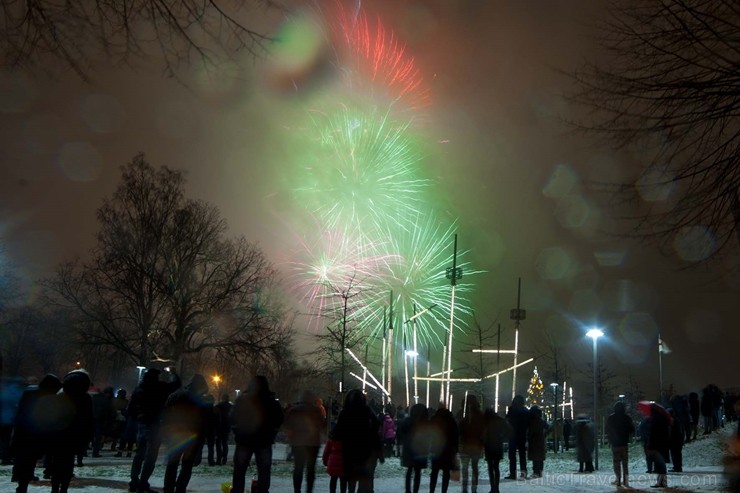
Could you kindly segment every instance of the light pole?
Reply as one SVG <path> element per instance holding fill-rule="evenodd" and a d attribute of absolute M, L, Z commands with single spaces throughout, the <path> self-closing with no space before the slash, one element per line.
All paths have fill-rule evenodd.
<path fill-rule="evenodd" d="M 595 469 L 598 470 L 599 466 L 599 444 L 598 433 L 599 429 L 598 424 L 598 374 L 597 345 L 598 338 L 604 335 L 603 331 L 597 328 L 592 328 L 585 334 L 593 340 L 593 393 L 594 401 L 593 408 L 594 430 L 594 442 L 595 464 Z"/>
<path fill-rule="evenodd" d="M 553 422 L 553 429 L 557 426 L 558 402 L 558 383 L 554 382 L 550 384 L 550 385 L 553 390 L 554 403 Z M 556 432 L 555 436 L 553 446 L 554 444 L 554 453 L 557 453 L 559 445 L 558 440 L 558 435 Z"/>

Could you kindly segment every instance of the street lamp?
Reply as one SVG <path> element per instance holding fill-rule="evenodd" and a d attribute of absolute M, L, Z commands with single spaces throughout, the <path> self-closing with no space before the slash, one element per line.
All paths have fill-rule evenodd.
<path fill-rule="evenodd" d="M 216 387 L 216 393 L 219 399 L 220 399 L 220 384 L 222 380 L 221 376 L 217 374 L 212 377 L 212 380 Z"/>
<path fill-rule="evenodd" d="M 554 382 L 550 384 L 550 385 L 553 390 L 554 403 L 553 422 L 553 428 L 557 425 L 556 420 L 557 422 L 558 406 L 558 383 Z M 556 432 L 554 440 L 554 453 L 557 453 L 559 445 L 558 440 L 558 435 Z"/>
<path fill-rule="evenodd" d="M 597 373 L 598 369 L 597 360 L 597 342 L 598 338 L 604 335 L 604 332 L 598 328 L 591 328 L 585 335 L 593 339 L 593 390 L 594 402 L 593 406 L 594 426 L 594 442 L 595 464 L 595 469 L 598 470 L 599 466 L 599 451 L 598 428 L 598 419 L 597 415 L 598 407 L 598 380 Z"/>

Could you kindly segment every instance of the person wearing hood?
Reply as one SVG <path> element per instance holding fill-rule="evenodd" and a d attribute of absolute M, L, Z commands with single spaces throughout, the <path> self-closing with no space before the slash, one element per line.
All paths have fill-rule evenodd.
<path fill-rule="evenodd" d="M 367 404 L 365 396 L 361 389 L 356 388 L 349 391 L 346 395 L 343 408 L 339 415 L 333 432 L 335 439 L 341 443 L 342 451 L 342 463 L 350 493 L 372 493 L 375 469 L 378 460 L 384 461 L 380 431 L 380 423 L 377 416 Z"/>
<path fill-rule="evenodd" d="M 66 493 L 73 475 L 75 460 L 75 455 L 85 448 L 92 438 L 93 432 L 93 408 L 92 399 L 88 392 L 91 381 L 86 371 L 80 369 L 72 371 L 65 376 L 62 383 L 62 392 L 56 395 L 51 407 L 54 415 L 52 429 L 49 442 L 49 467 L 51 475 L 51 493 Z"/>
<path fill-rule="evenodd" d="M 193 466 L 196 460 L 196 455 L 201 453 L 205 437 L 209 409 L 213 405 L 205 398 L 208 391 L 208 386 L 204 377 L 200 374 L 195 374 L 188 386 L 171 394 L 165 404 L 162 423 L 162 436 L 168 445 L 167 462 L 164 479 L 164 493 L 185 493 L 191 477 Z"/>
<path fill-rule="evenodd" d="M 137 447 L 131 467 L 129 487 L 129 492 L 146 493 L 154 492 L 150 489 L 149 480 L 154 470 L 161 443 L 160 431 L 162 414 L 165 403 L 170 395 L 181 387 L 181 380 L 172 368 L 168 372 L 171 377 L 169 382 L 160 381 L 161 372 L 157 369 L 151 368 L 144 372 L 141 382 L 133 392 L 128 410 L 129 415 L 135 418 L 138 426 L 136 443 Z"/>
<path fill-rule="evenodd" d="M 37 387 L 27 389 L 22 395 L 19 403 L 11 448 L 15 458 L 12 476 L 18 484 L 16 493 L 27 493 L 29 482 L 35 479 L 34 471 L 37 460 L 46 452 L 48 435 L 51 430 L 52 411 L 56 393 L 62 388 L 62 383 L 56 375 L 46 374 Z"/>
<path fill-rule="evenodd" d="M 539 406 L 533 405 L 530 409 L 530 420 L 527 431 L 528 451 L 528 457 L 532 462 L 533 479 L 542 477 L 546 452 L 546 438 L 549 428 L 547 424 L 542 417 L 542 411 Z"/>
<path fill-rule="evenodd" d="M 575 444 L 577 459 L 579 463 L 579 473 L 594 473 L 593 459 L 594 445 L 594 426 L 588 416 L 584 415 L 580 415 L 576 417 L 575 428 Z"/>
<path fill-rule="evenodd" d="M 613 468 L 616 480 L 612 483 L 618 487 L 629 487 L 628 476 L 628 464 L 629 460 L 628 453 L 628 445 L 632 436 L 635 432 L 635 427 L 631 417 L 626 414 L 626 409 L 624 403 L 620 401 L 614 404 L 614 412 L 607 418 L 605 428 L 607 438 L 612 448 Z"/>
<path fill-rule="evenodd" d="M 262 375 L 255 375 L 247 386 L 247 390 L 239 395 L 234 403 L 232 419 L 236 445 L 233 459 L 234 463 L 232 478 L 232 493 L 245 493 L 246 472 L 254 455 L 257 471 L 257 493 L 269 493 L 271 478 L 272 452 L 272 446 L 278 431 L 283 422 L 283 411 L 270 388 L 266 377 Z"/>
<path fill-rule="evenodd" d="M 322 410 L 317 404 L 316 396 L 308 390 L 303 392 L 298 403 L 291 407 L 285 416 L 285 430 L 288 437 L 294 458 L 293 481 L 294 493 L 300 493 L 305 469 L 306 481 L 306 493 L 312 493 L 315 479 L 315 467 L 322 440 L 322 433 L 326 426 Z"/>
<path fill-rule="evenodd" d="M 666 463 L 669 459 L 670 441 L 671 418 L 667 411 L 661 406 L 654 403 L 650 403 L 645 412 L 650 416 L 650 424 L 648 432 L 646 447 L 647 453 L 653 463 L 653 470 L 657 475 L 657 481 L 654 487 L 667 487 L 667 470 Z"/>

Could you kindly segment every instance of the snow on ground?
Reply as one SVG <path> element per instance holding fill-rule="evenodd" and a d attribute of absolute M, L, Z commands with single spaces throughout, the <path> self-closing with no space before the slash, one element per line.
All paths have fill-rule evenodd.
<path fill-rule="evenodd" d="M 574 450 L 557 454 L 549 452 L 545 464 L 544 478 L 525 480 L 504 480 L 501 484 L 501 492 L 527 492 L 546 493 L 560 491 L 583 493 L 615 491 L 610 449 L 602 448 L 600 455 L 600 470 L 592 474 L 578 474 Z M 722 492 L 726 484 L 722 463 L 729 438 L 736 429 L 734 424 L 712 435 L 702 436 L 684 447 L 684 473 L 669 473 L 669 488 L 661 491 L 679 492 Z M 103 493 L 115 491 L 127 491 L 130 459 L 113 457 L 111 452 L 105 452 L 103 458 L 85 458 L 86 465 L 75 470 L 76 477 L 70 488 L 70 492 Z M 188 490 L 194 493 L 220 493 L 222 483 L 230 481 L 231 466 L 210 466 L 202 465 L 195 469 Z M 391 458 L 377 468 L 374 493 L 402 493 L 405 473 L 397 458 Z M 657 491 L 649 487 L 655 482 L 655 475 L 645 473 L 646 467 L 640 443 L 634 444 L 630 451 L 630 478 L 633 491 Z M 285 446 L 279 444 L 275 446 L 271 493 L 292 493 L 291 463 L 285 461 Z M 15 483 L 11 483 L 11 466 L 0 466 L 0 493 L 11 493 L 15 491 Z M 319 465 L 314 492 L 321 493 L 329 491 L 329 479 L 323 467 Z M 160 460 L 151 483 L 154 489 L 161 491 L 164 469 Z M 489 485 L 486 466 L 482 463 L 479 493 L 489 493 Z M 50 488 L 49 480 L 30 484 L 29 493 L 49 492 Z M 429 488 L 429 473 L 427 469 L 422 476 L 421 492 L 427 492 Z M 461 492 L 461 482 L 451 482 L 449 493 Z M 502 461 L 502 475 L 508 474 L 508 461 Z M 253 465 L 248 472 L 247 485 L 249 485 L 254 469 Z"/>

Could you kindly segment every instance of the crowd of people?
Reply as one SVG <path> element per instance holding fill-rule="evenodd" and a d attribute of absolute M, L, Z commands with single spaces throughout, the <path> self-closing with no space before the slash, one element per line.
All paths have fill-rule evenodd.
<path fill-rule="evenodd" d="M 296 401 L 282 408 L 264 376 L 254 376 L 232 404 L 226 394 L 216 403 L 203 376 L 195 373 L 185 387 L 174 369 L 147 369 L 129 398 L 124 388 L 115 394 L 111 386 L 97 392 L 85 370 L 74 370 L 61 379 L 48 374 L 36 385 L 29 386 L 18 398 L 10 432 L 4 429 L 3 462 L 12 464 L 18 493 L 26 493 L 30 482 L 37 479 L 34 467 L 43 456 L 44 476 L 51 480 L 51 493 L 66 493 L 75 469 L 90 448 L 94 458 L 109 445 L 116 456 L 131 456 L 129 492 L 154 493 L 150 483 L 162 446 L 165 450 L 164 493 L 185 493 L 195 466 L 199 465 L 205 452 L 208 465 L 227 465 L 232 432 L 234 445 L 231 492 L 244 493 L 247 489 L 246 473 L 254 458 L 256 477 L 250 490 L 269 493 L 274 444 L 280 432 L 287 440 L 293 463 L 293 492 L 313 492 L 319 455 L 330 478 L 330 493 L 373 493 L 376 466 L 395 455 L 406 470 L 404 486 L 406 493 L 418 493 L 424 469 L 429 469 L 429 493 L 434 493 L 438 485 L 446 493 L 452 479 L 461 480 L 462 492 L 478 493 L 481 461 L 486 463 L 491 493 L 498 493 L 501 480 L 501 461 L 508 455 L 509 469 L 505 479 L 541 478 L 548 448 L 569 450 L 572 436 L 580 473 L 594 472 L 593 457 L 596 440 L 593 422 L 585 415 L 578 415 L 574 422 L 559 420 L 548 423 L 539 405 L 526 406 L 524 397 L 515 395 L 504 416 L 482 406 L 477 396 L 468 393 L 455 414 L 441 402 L 434 410 L 418 403 L 407 409 L 367 399 L 360 388 L 347 392 L 342 402 L 331 401 L 328 411 L 320 397 L 305 390 Z M 622 402 L 616 403 L 604 426 L 611 452 L 616 486 L 629 486 L 628 446 L 635 434 L 642 441 L 648 473 L 657 474 L 656 487 L 667 486 L 667 462 L 671 463 L 675 472 L 682 471 L 682 445 L 697 438 L 699 416 L 703 416 L 703 434 L 708 434 L 735 418 L 736 399 L 709 385 L 698 395 L 674 396 L 666 407 L 650 402 L 638 406 L 644 417 L 636 427 Z M 730 414 L 724 406 L 728 400 L 734 405 Z"/>

